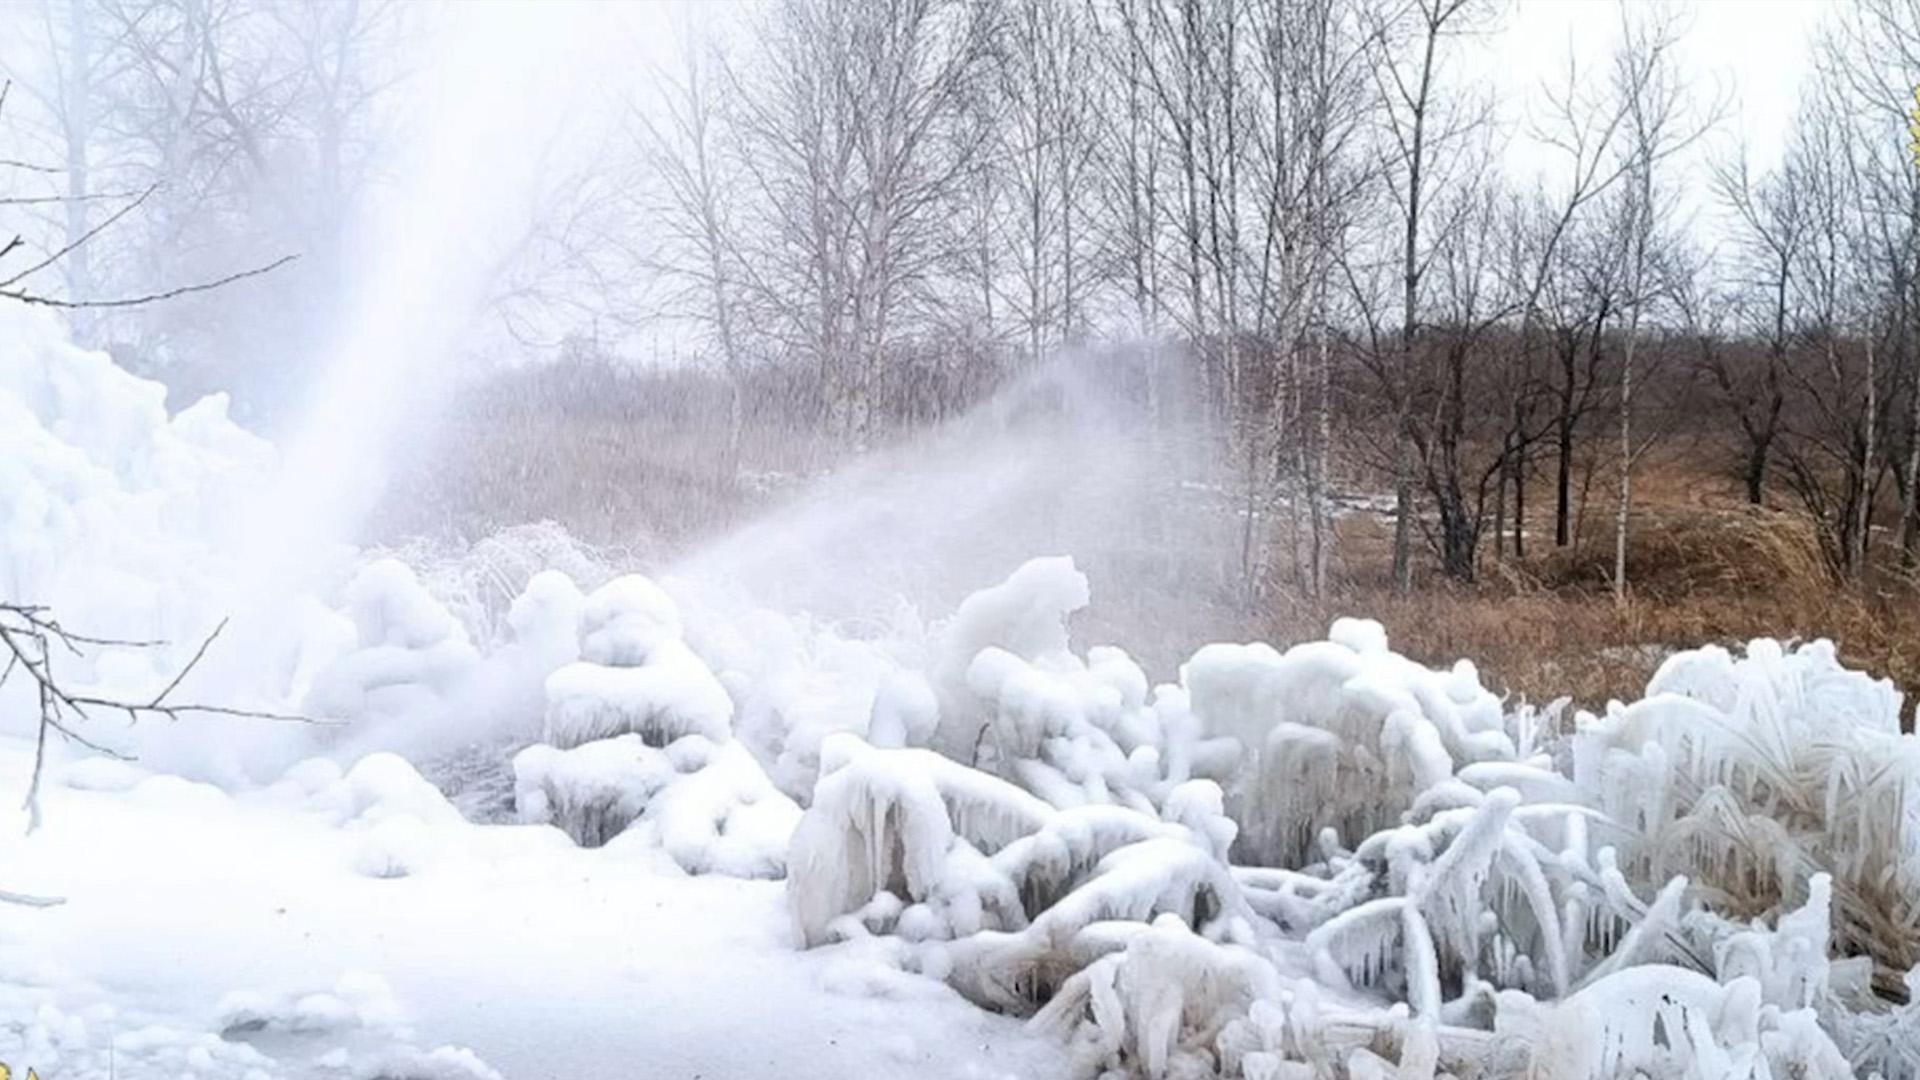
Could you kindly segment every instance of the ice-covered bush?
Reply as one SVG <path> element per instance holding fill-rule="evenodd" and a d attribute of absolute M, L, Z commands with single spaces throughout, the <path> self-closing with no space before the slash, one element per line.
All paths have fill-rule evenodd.
<path fill-rule="evenodd" d="M 1645 699 L 1582 719 L 1572 742 L 1572 779 L 1597 807 L 1632 834 L 1621 855 L 1635 877 L 1685 874 L 1710 907 L 1737 918 L 1773 915 L 1806 901 L 1806 884 L 1817 872 L 1831 874 L 1837 949 L 1874 958 L 1880 989 L 1896 991 L 1905 972 L 1920 960 L 1920 801 L 1920 741 L 1900 732 L 1900 697 L 1891 684 L 1839 666 L 1830 642 L 1815 642 L 1791 648 L 1759 639 L 1739 658 L 1716 646 L 1674 655 L 1652 677 Z"/>
<path fill-rule="evenodd" d="M 1182 667 L 1180 684 L 1156 687 L 1118 650 L 1074 651 L 1065 621 L 1086 600 L 1084 581 L 1065 560 L 1037 561 L 966 604 L 937 639 L 938 753 L 875 747 L 851 735 L 830 738 L 789 858 L 788 894 L 802 941 L 814 946 L 878 935 L 900 943 L 892 955 L 989 1007 L 1023 1014 L 1069 1041 L 1084 1075 L 1277 1077 L 1662 1077 L 1920 1075 L 1920 1035 L 1910 1011 L 1873 995 L 1869 912 L 1898 912 L 1919 854 L 1905 792 L 1913 737 L 1899 734 L 1897 694 L 1834 663 L 1831 647 L 1753 645 L 1744 661 L 1713 650 L 1678 654 L 1653 680 L 1647 699 L 1559 729 L 1559 708 L 1504 707 L 1466 663 L 1437 672 L 1393 653 L 1377 623 L 1341 619 L 1324 643 L 1206 646 Z M 1879 927 L 1896 944 L 1910 931 Z"/>
<path fill-rule="evenodd" d="M 1204 740 L 1182 687 L 1152 686 L 1141 667 L 1119 647 L 1096 646 L 1080 655 L 1070 645 L 1067 621 L 1088 599 L 1087 581 L 1068 558 L 1030 560 L 1000 584 L 969 597 L 938 634 L 933 687 L 937 693 L 939 722 L 934 744 L 946 755 L 1008 779 L 1057 806 L 1115 803 L 1150 813 L 1179 785 L 1191 779 L 1224 777 L 1230 772 L 1236 747 L 1226 740 Z"/>
<path fill-rule="evenodd" d="M 1239 856 L 1247 861 L 1278 866 L 1300 866 L 1329 827 L 1348 844 L 1400 821 L 1420 796 L 1452 777 L 1456 764 L 1513 760 L 1517 751 L 1504 731 L 1501 703 L 1481 686 L 1472 667 L 1464 662 L 1449 672 L 1434 672 L 1389 651 L 1378 623 L 1341 619 L 1328 641 L 1300 644 L 1282 654 L 1264 644 L 1205 646 L 1181 670 L 1191 709 L 1208 735 L 1234 738 L 1245 755 L 1228 788 L 1229 803 L 1243 826 Z"/>
<path fill-rule="evenodd" d="M 650 745 L 661 748 L 681 737 L 696 734 L 718 743 L 731 738 L 732 701 L 708 667 L 682 640 L 679 613 L 673 601 L 647 578 L 628 574 L 606 583 L 587 597 L 578 619 L 580 660 L 561 667 L 546 678 L 546 742 L 564 748 L 628 733 L 638 734 Z"/>
<path fill-rule="evenodd" d="M 926 746 L 931 741 L 939 710 L 938 700 L 922 668 L 923 631 L 912 612 L 904 609 L 883 625 L 834 623 L 809 616 L 756 608 L 721 618 L 711 611 L 688 631 L 688 642 L 709 664 L 736 703 L 734 731 L 766 765 L 777 786 L 795 798 L 806 799 L 819 775 L 821 744 L 833 734 L 855 733 L 882 747 Z"/>
<path fill-rule="evenodd" d="M 719 873 L 740 877 L 778 877 L 784 874 L 788 841 L 800 815 L 799 807 L 775 788 L 759 765 L 739 742 L 714 743 L 699 735 L 686 735 L 663 748 L 650 747 L 638 734 L 627 734 L 562 750 L 545 744 L 528 747 L 514 758 L 516 806 L 522 822 L 555 824 L 582 846 L 600 847 L 637 825 L 638 843 L 661 846 L 688 873 Z"/>
<path fill-rule="evenodd" d="M 380 720 L 420 715 L 436 706 L 480 660 L 462 625 L 422 587 L 410 568 L 394 559 L 382 559 L 364 566 L 347 586 L 343 598 L 344 612 L 354 629 L 353 647 L 318 674 L 303 706 L 314 716 L 357 720 Z"/>

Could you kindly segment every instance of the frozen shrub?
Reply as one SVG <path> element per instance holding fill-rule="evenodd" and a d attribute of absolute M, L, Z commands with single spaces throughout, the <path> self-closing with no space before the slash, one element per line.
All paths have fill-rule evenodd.
<path fill-rule="evenodd" d="M 1009 783 L 965 767 L 924 749 L 876 750 L 852 735 L 835 735 L 822 746 L 822 772 L 811 803 L 795 831 L 789 856 L 789 900 L 801 938 L 812 945 L 829 939 L 832 922 L 861 908 L 883 891 L 909 903 L 928 901 L 945 882 L 967 883 L 985 858 L 1016 840 L 1039 830 L 1053 812 L 1047 804 Z M 1012 907 L 1011 896 L 979 897 L 977 888 L 969 894 L 972 910 L 961 916 L 965 932 L 986 926 L 984 909 Z"/>
<path fill-rule="evenodd" d="M 1637 879 L 1684 873 L 1714 909 L 1737 918 L 1777 915 L 1806 899 L 1806 882 L 1822 871 L 1832 875 L 1836 950 L 1874 958 L 1878 986 L 1891 992 L 1920 957 L 1920 842 L 1911 825 L 1920 811 L 1920 743 L 1899 731 L 1900 699 L 1889 683 L 1841 668 L 1828 642 L 1815 642 L 1792 649 L 1761 639 L 1738 658 L 1715 647 L 1669 657 L 1650 682 L 1648 697 L 1597 717 L 1582 715 L 1572 743 L 1572 780 L 1597 808 L 1630 830 L 1635 840 L 1621 850 L 1626 869 Z"/>
<path fill-rule="evenodd" d="M 732 700 L 705 663 L 681 639 L 678 611 L 669 597 L 644 577 L 629 575 L 611 580 L 587 598 L 577 620 L 582 660 L 562 666 L 546 678 L 546 742 L 564 748 L 628 733 L 639 734 L 648 745 L 661 748 L 685 735 L 698 735 L 719 743 L 731 738 Z"/>
<path fill-rule="evenodd" d="M 393 559 L 382 559 L 365 566 L 347 586 L 344 597 L 345 612 L 354 627 L 353 646 L 318 673 L 303 705 L 311 715 L 356 720 L 417 716 L 436 706 L 479 661 L 462 625 L 422 587 L 409 568 Z"/>
<path fill-rule="evenodd" d="M 1072 651 L 1064 620 L 1084 599 L 1070 564 L 1041 562 L 968 604 L 941 640 L 939 745 L 976 768 L 923 751 L 877 749 L 849 735 L 828 739 L 812 803 L 794 834 L 788 895 L 807 945 L 878 935 L 897 938 L 900 962 L 941 977 L 974 1002 L 1021 1014 L 1070 1040 L 1082 1076 L 1306 1078 L 1842 1076 L 1869 1068 L 1891 1078 L 1916 1076 L 1920 1040 L 1911 1009 L 1875 997 L 1868 913 L 1898 910 L 1913 855 L 1906 778 L 1914 743 L 1898 732 L 1899 699 L 1884 685 L 1838 668 L 1827 645 L 1676 655 L 1654 679 L 1647 699 L 1558 731 L 1559 704 L 1505 711 L 1467 663 L 1436 672 L 1392 653 L 1377 623 L 1341 619 L 1325 640 L 1278 651 L 1263 645 L 1208 645 L 1183 667 L 1180 685 L 1154 688 L 1118 650 Z M 1883 952 L 1906 932 L 1880 926 Z"/>
<path fill-rule="evenodd" d="M 525 748 L 514 760 L 516 806 L 522 822 L 555 824 L 582 846 L 599 847 L 634 827 L 640 844 L 660 847 L 688 873 L 717 873 L 740 877 L 778 878 L 784 874 L 787 845 L 801 811 L 775 788 L 755 760 L 737 741 L 717 745 L 699 735 L 684 736 L 663 749 L 647 745 L 639 735 L 629 734 L 561 750 L 544 744 Z"/>

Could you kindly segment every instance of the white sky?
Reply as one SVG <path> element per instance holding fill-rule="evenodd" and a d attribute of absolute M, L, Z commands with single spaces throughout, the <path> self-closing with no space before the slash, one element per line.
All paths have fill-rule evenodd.
<path fill-rule="evenodd" d="M 1721 94 L 1727 100 L 1729 114 L 1708 142 L 1712 152 L 1731 152 L 1744 137 L 1756 170 L 1772 165 L 1797 106 L 1802 78 L 1809 72 L 1813 37 L 1823 16 L 1834 10 L 1840 0 L 1687 0 L 1677 4 L 1685 30 L 1680 49 L 1681 65 L 1705 105 Z M 1510 116 L 1515 106 L 1538 94 L 1543 80 L 1562 79 L 1570 49 L 1583 70 L 1600 79 L 1620 25 L 1621 7 L 1618 0 L 1514 0 L 1488 44 L 1495 83 Z M 1510 148 L 1524 162 L 1531 154 L 1526 146 Z M 1631 6 L 1651 0 L 1625 0 Z"/>

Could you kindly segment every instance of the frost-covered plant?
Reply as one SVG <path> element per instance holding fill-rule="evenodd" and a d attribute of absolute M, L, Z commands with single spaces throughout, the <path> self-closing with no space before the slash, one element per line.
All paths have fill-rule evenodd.
<path fill-rule="evenodd" d="M 516 808 L 521 822 L 557 825 L 581 846 L 600 847 L 637 825 L 640 845 L 658 845 L 688 873 L 717 873 L 750 878 L 778 878 L 784 874 L 787 844 L 800 815 L 800 809 L 773 785 L 756 761 L 737 741 L 717 745 L 699 735 L 686 735 L 662 749 L 649 746 L 635 733 L 560 750 L 544 744 L 524 748 L 514 759 Z"/>
<path fill-rule="evenodd" d="M 1208 735 L 1234 738 L 1244 756 L 1228 787 L 1229 807 L 1244 826 L 1237 855 L 1243 861 L 1270 866 L 1298 866 L 1308 861 L 1326 828 L 1348 843 L 1398 823 L 1421 795 L 1452 776 L 1456 763 L 1513 760 L 1516 750 L 1503 729 L 1500 702 L 1481 687 L 1471 665 L 1463 663 L 1447 674 L 1431 671 L 1389 651 L 1378 623 L 1341 619 L 1329 641 L 1304 643 L 1281 654 L 1265 644 L 1204 646 L 1181 668 L 1192 710 Z"/>
<path fill-rule="evenodd" d="M 1808 905 L 1768 926 L 1735 922 L 1700 905 L 1751 916 L 1728 903 L 1724 867 L 1738 867 L 1751 889 L 1763 844 L 1784 839 L 1762 878 L 1782 898 L 1794 873 L 1834 860 L 1900 883 L 1911 865 L 1896 697 L 1836 667 L 1826 646 L 1803 647 L 1785 670 L 1738 671 L 1709 654 L 1681 654 L 1641 701 L 1559 735 L 1560 704 L 1506 711 L 1467 664 L 1435 672 L 1391 653 L 1377 624 L 1343 619 L 1327 641 L 1277 651 L 1262 645 L 1208 645 L 1183 667 L 1180 685 L 1154 688 L 1121 652 L 1072 650 L 1065 619 L 1086 597 L 1071 563 L 1040 562 L 974 600 L 945 632 L 937 674 L 943 755 L 874 748 L 851 736 L 829 739 L 813 801 L 795 832 L 788 892 L 805 943 L 889 934 L 902 944 L 896 955 L 992 1008 L 1023 1013 L 1070 1041 L 1083 1074 L 1158 1077 L 1837 1077 L 1857 1068 L 1913 1076 L 1920 1034 L 1900 1027 L 1910 1011 L 1873 998 L 1863 961 L 1848 959 L 1847 905 L 1864 895 L 1858 878 L 1817 879 Z M 1731 823 L 1746 854 L 1730 859 L 1714 830 Z M 1841 913 L 1839 935 L 1825 936 L 1827 911 Z"/>
<path fill-rule="evenodd" d="M 339 657 L 320 669 L 304 702 L 305 711 L 317 716 L 357 720 L 417 716 L 443 699 L 480 661 L 461 623 L 427 592 L 407 565 L 392 559 L 381 559 L 364 566 L 344 589 L 341 639 L 347 644 Z"/>
<path fill-rule="evenodd" d="M 942 896 L 948 932 L 969 933 L 1000 923 L 1017 903 L 1011 892 L 980 887 L 984 859 L 1016 840 L 1039 831 L 1054 809 L 1015 786 L 922 749 L 876 750 L 852 735 L 831 736 L 822 748 L 822 775 L 809 806 L 794 833 L 789 856 L 788 897 L 802 941 L 813 945 L 833 938 L 835 921 L 866 906 L 883 892 L 903 905 L 931 901 L 942 887 L 963 886 Z"/>
<path fill-rule="evenodd" d="M 685 735 L 697 734 L 717 743 L 731 738 L 732 702 L 722 684 L 683 640 L 678 607 L 661 589 L 640 575 L 626 575 L 609 581 L 587 597 L 578 619 L 580 660 L 561 667 L 546 678 L 546 742 L 564 748 L 628 733 L 639 734 L 650 746 L 663 747 Z"/>
<path fill-rule="evenodd" d="M 1097 645 L 1082 656 L 1071 648 L 1066 621 L 1089 600 L 1086 578 L 1068 558 L 1031 559 L 1000 584 L 969 597 L 939 633 L 935 677 L 940 719 L 934 745 L 944 754 L 1011 781 L 1057 806 L 1115 804 L 1150 813 L 1177 787 L 1190 779 L 1226 776 L 1232 767 L 1234 746 L 1228 739 L 1202 740 L 1185 692 L 1175 685 L 1150 688 L 1145 672 L 1121 648 Z"/>
<path fill-rule="evenodd" d="M 1280 978 L 1273 964 L 1256 951 L 1236 944 L 1217 944 L 1191 932 L 1179 916 L 1166 912 L 1128 936 L 1124 947 L 1100 957 L 1067 980 L 1050 1002 L 1033 1017 L 1033 1025 L 1070 1041 L 1076 1063 L 1087 1074 L 1126 1069 L 1148 1077 L 1218 1075 L 1222 1063 L 1214 1048 L 1226 1028 L 1250 1011 L 1279 996 Z"/>
<path fill-rule="evenodd" d="M 1737 919 L 1776 914 L 1806 899 L 1806 881 L 1820 872 L 1831 873 L 1837 950 L 1874 957 L 1879 988 L 1897 992 L 1902 975 L 1920 959 L 1920 840 L 1914 829 L 1920 796 L 1920 743 L 1899 731 L 1900 698 L 1890 683 L 1842 668 L 1827 641 L 1786 649 L 1776 642 L 1758 639 L 1737 659 L 1717 646 L 1674 655 L 1653 676 L 1645 699 L 1583 718 L 1572 742 L 1572 780 L 1602 811 L 1631 830 L 1634 842 L 1622 845 L 1622 858 L 1637 878 L 1686 874 L 1711 907 Z"/>

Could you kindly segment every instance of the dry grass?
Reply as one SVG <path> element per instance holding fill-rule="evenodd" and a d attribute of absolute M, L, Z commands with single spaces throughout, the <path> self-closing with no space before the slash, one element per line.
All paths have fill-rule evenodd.
<path fill-rule="evenodd" d="M 1319 637 L 1338 614 L 1379 618 L 1400 650 L 1435 666 L 1471 657 L 1489 686 L 1538 702 L 1566 694 L 1588 708 L 1638 696 L 1655 667 L 1672 650 L 1713 643 L 1736 647 L 1756 636 L 1835 639 L 1845 662 L 1893 678 L 1910 699 L 1920 699 L 1920 589 L 1889 573 L 1871 587 L 1838 587 L 1822 566 L 1809 522 L 1794 511 L 1746 507 L 1729 477 L 1699 464 L 1729 460 L 1725 453 L 1697 446 L 1675 448 L 1637 474 L 1627 604 L 1611 597 L 1613 494 L 1602 481 L 1586 491 L 1577 544 L 1556 551 L 1546 514 L 1529 518 L 1527 558 L 1484 559 L 1480 583 L 1460 586 L 1423 564 L 1412 596 L 1394 597 L 1388 583 L 1390 522 L 1360 513 L 1339 521 L 1336 570 L 1328 597 L 1310 601 L 1283 580 L 1271 582 L 1257 611 L 1248 611 L 1228 579 L 1235 572 L 1181 546 L 1192 537 L 1163 538 L 1179 550 L 1138 551 L 1143 539 L 1117 540 L 1114 552 L 1083 553 L 1082 562 L 1097 577 L 1096 603 L 1076 631 L 1087 640 L 1120 641 L 1139 655 L 1155 678 L 1166 678 L 1199 641 L 1261 638 L 1281 644 Z M 471 540 L 507 526 L 551 518 L 590 543 L 621 548 L 645 569 L 754 517 L 809 477 L 831 468 L 841 452 L 825 440 L 771 428 L 749 429 L 739 478 L 723 475 L 723 427 L 693 411 L 559 408 L 547 402 L 497 402 L 452 417 L 438 446 L 419 455 L 395 480 L 378 523 L 384 539 L 420 534 Z M 777 474 L 789 487 L 763 482 Z"/>
<path fill-rule="evenodd" d="M 1375 520 L 1342 522 L 1347 566 L 1329 599 L 1305 602 L 1279 587 L 1266 622 L 1274 636 L 1288 640 L 1319 633 L 1337 613 L 1364 614 L 1382 621 L 1399 650 L 1432 665 L 1473 658 L 1488 685 L 1537 702 L 1568 694 L 1587 708 L 1637 697 L 1662 659 L 1672 651 L 1713 643 L 1735 648 L 1759 636 L 1835 639 L 1844 662 L 1894 679 L 1911 700 L 1920 696 L 1920 604 L 1911 584 L 1894 579 L 1847 589 L 1834 584 L 1821 562 L 1810 524 L 1800 514 L 1699 497 L 1699 486 L 1652 485 L 1647 504 L 1636 504 L 1628 556 L 1629 598 L 1623 606 L 1612 597 L 1612 537 L 1590 536 L 1577 546 L 1520 559 L 1486 560 L 1481 582 L 1465 586 L 1426 576 L 1409 597 L 1394 597 L 1386 582 L 1387 526 Z"/>

